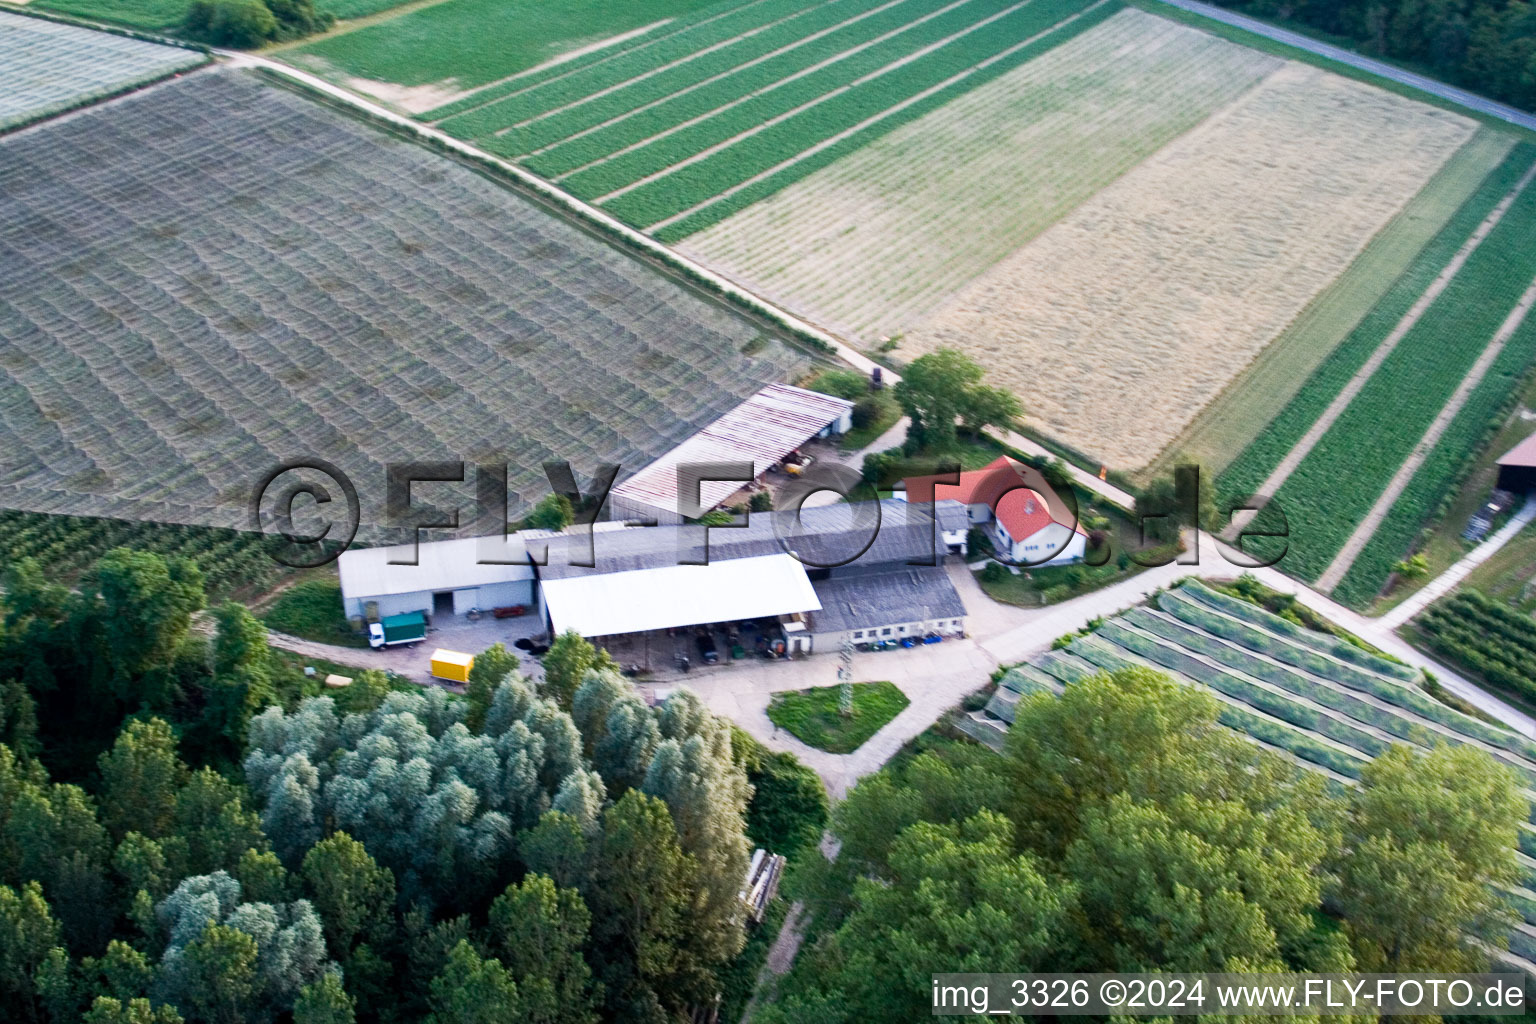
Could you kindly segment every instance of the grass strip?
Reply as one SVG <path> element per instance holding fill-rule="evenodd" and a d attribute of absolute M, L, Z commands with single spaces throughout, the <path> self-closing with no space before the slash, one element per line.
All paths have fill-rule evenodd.
<path fill-rule="evenodd" d="M 1452 504 L 1456 492 L 1481 451 L 1493 440 L 1508 417 L 1510 400 L 1529 375 L 1536 358 L 1536 316 L 1529 316 L 1509 340 L 1504 348 L 1371 537 L 1332 594 L 1343 603 L 1357 608 L 1366 606 L 1379 594 L 1395 564 L 1405 555 L 1428 520 L 1439 518 Z"/>
<path fill-rule="evenodd" d="M 767 710 L 769 719 L 809 745 L 836 754 L 852 753 L 910 704 L 909 699 L 890 681 L 854 683 L 852 714 L 845 718 L 839 713 L 840 685 L 774 694 Z"/>
<path fill-rule="evenodd" d="M 564 101 L 575 105 L 506 131 L 504 140 L 523 154 L 554 145 L 576 134 L 620 118 L 607 128 L 626 128 L 634 134 L 631 122 L 650 120 L 644 116 L 663 109 L 671 120 L 661 121 L 662 128 L 633 136 L 628 140 L 564 168 L 569 170 L 698 115 L 704 114 L 757 90 L 768 88 L 797 72 L 900 25 L 951 0 L 908 0 L 878 15 L 862 18 L 840 30 L 835 27 L 887 2 L 883 0 L 845 0 L 841 3 L 816 7 L 738 43 L 699 56 L 677 66 L 588 99 L 576 94 Z M 829 34 L 802 45 L 795 44 L 825 30 Z M 540 161 L 541 173 L 549 174 L 553 163 Z M 624 116 L 655 103 L 632 118 Z M 767 56 L 791 46 L 787 52 Z"/>
<path fill-rule="evenodd" d="M 1175 464 L 1197 462 L 1208 474 L 1218 475 L 1264 432 L 1266 423 L 1278 416 L 1315 371 L 1376 306 L 1452 218 L 1469 201 L 1515 145 L 1515 136 L 1484 126 L 1456 151 L 1425 187 L 1381 230 L 1340 276 L 1317 296 L 1220 396 L 1203 410 L 1179 438 L 1139 476 L 1151 479 L 1167 473 Z"/>
<path fill-rule="evenodd" d="M 526 161 L 528 167 L 548 176 L 563 175 L 645 141 L 757 92 L 780 87 L 788 78 L 859 45 L 863 45 L 948 2 L 944 0 L 906 0 L 894 7 L 834 30 L 827 35 L 733 73 L 703 89 L 676 96 L 584 135 L 564 142 Z"/>
<path fill-rule="evenodd" d="M 809 6 L 802 0 L 766 0 L 765 4 L 739 16 L 730 15 L 695 32 L 678 34 L 653 47 L 541 84 L 443 122 L 440 127 L 456 135 L 478 137 L 511 128 L 504 136 L 504 155 L 521 154 L 628 111 L 649 100 L 665 96 L 758 57 L 815 31 L 817 26 L 849 16 L 841 13 L 841 5 Z M 752 15 L 750 24 L 740 24 L 748 13 Z"/>

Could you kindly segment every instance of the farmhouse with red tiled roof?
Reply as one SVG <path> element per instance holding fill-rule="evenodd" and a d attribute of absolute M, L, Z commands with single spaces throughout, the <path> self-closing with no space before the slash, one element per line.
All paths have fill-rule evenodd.
<path fill-rule="evenodd" d="M 1087 536 L 1078 524 L 1075 511 L 1062 501 L 1037 469 L 1003 456 L 981 469 L 952 474 L 908 477 L 893 495 L 899 499 L 922 503 L 952 499 L 966 506 L 970 524 L 987 529 L 996 550 L 1003 559 L 1020 564 L 1059 564 L 1083 558 Z"/>

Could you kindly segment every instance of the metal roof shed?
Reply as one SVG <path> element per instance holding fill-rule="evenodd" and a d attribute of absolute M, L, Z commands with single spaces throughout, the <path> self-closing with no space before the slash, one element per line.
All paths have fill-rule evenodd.
<path fill-rule="evenodd" d="M 712 562 L 708 565 L 673 565 L 547 580 L 541 583 L 545 605 L 555 634 L 573 629 L 585 637 L 608 636 L 660 629 L 816 611 L 822 606 L 803 567 L 792 555 L 777 554 Z"/>
<path fill-rule="evenodd" d="M 614 518 L 657 518 L 660 523 L 676 523 L 682 520 L 678 490 L 679 466 L 729 462 L 752 462 L 754 478 L 767 471 L 768 467 L 833 425 L 846 431 L 853 403 L 840 398 L 782 384 L 771 384 L 643 469 L 614 487 L 609 496 Z M 713 508 L 743 486 L 739 481 L 702 481 L 700 488 L 700 505 L 705 509 Z"/>
<path fill-rule="evenodd" d="M 360 615 L 366 602 L 376 603 L 380 616 L 433 607 L 433 594 L 451 592 L 463 596 L 454 600 L 456 613 L 472 606 L 492 607 L 498 604 L 532 604 L 534 572 L 521 538 L 514 536 L 504 538 L 494 536 L 421 543 L 413 549 L 411 545 L 351 550 L 341 554 L 338 565 L 345 614 Z M 390 564 L 414 558 L 417 564 Z"/>
<path fill-rule="evenodd" d="M 1536 435 L 1531 435 L 1498 460 L 1498 474 L 1497 487 L 1519 494 L 1536 490 Z"/>

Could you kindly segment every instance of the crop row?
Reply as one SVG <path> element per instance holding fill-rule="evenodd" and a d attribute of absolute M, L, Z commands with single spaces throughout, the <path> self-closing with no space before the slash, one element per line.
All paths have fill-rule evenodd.
<path fill-rule="evenodd" d="M 887 0 L 857 0 L 845 7 L 843 3 L 821 6 L 732 46 L 708 52 L 686 62 L 587 99 L 571 99 L 572 105 L 498 132 L 497 147 L 504 155 L 528 154 L 610 121 L 605 131 L 593 133 L 613 143 L 576 162 L 529 161 L 529 166 L 551 175 L 555 166 L 568 170 L 761 90 L 777 88 L 783 81 L 823 61 L 839 59 L 855 46 L 867 46 L 883 34 L 896 32 L 950 3 L 966 3 L 972 0 L 901 0 L 892 8 Z"/>
<path fill-rule="evenodd" d="M 1275 495 L 1293 526 L 1283 568 L 1297 578 L 1316 579 L 1365 516 L 1399 466 L 1404 462 L 1536 274 L 1536 249 L 1529 242 L 1536 234 L 1536 187 L 1524 191 L 1443 292 L 1385 360 Z"/>
<path fill-rule="evenodd" d="M 1468 743 L 1479 747 L 1524 777 L 1528 783 L 1536 784 L 1536 771 L 1529 763 L 1490 744 L 1483 744 L 1463 736 L 1446 726 L 1432 728 L 1409 712 L 1391 709 L 1351 695 L 1326 680 L 1304 675 L 1224 642 L 1200 628 L 1193 629 L 1142 610 L 1135 610 L 1124 616 L 1124 621 L 1252 678 L 1286 690 L 1315 704 L 1335 711 L 1392 737 L 1428 748 L 1439 742 Z"/>
<path fill-rule="evenodd" d="M 1176 672 L 1292 725 L 1316 733 L 1372 758 L 1387 750 L 1388 742 L 1362 729 L 1302 704 L 1230 672 L 1205 663 L 1173 643 L 1128 628 L 1115 619 L 1104 625 L 1096 635 L 1141 656 L 1165 669 Z"/>
<path fill-rule="evenodd" d="M 1529 620 L 1518 621 L 1517 614 L 1474 592 L 1464 592 L 1444 602 L 1433 606 L 1415 621 L 1415 625 L 1437 651 L 1477 673 L 1489 681 L 1536 701 L 1536 643 Z"/>
<path fill-rule="evenodd" d="M 1455 498 L 1455 491 L 1463 485 L 1472 460 L 1491 442 L 1508 416 L 1512 399 L 1536 362 L 1536 316 L 1528 316 L 1512 336 L 1392 506 L 1333 593 L 1343 603 L 1363 608 L 1380 592 L 1393 568 L 1404 556 L 1423 527 L 1446 512 Z"/>
<path fill-rule="evenodd" d="M 868 79 L 692 164 L 675 169 L 603 205 L 612 213 L 642 226 L 666 219 L 801 154 L 810 147 L 850 129 L 915 96 L 1009 49 L 1015 42 L 1046 30 L 1067 14 L 1087 5 L 1085 0 L 1026 0 L 1026 4 L 980 30 L 968 31 L 918 59 Z M 761 122 L 734 119 L 739 133 Z M 885 131 L 896 126 L 886 122 Z"/>
<path fill-rule="evenodd" d="M 1228 467 L 1218 478 L 1218 498 L 1223 504 L 1238 501 L 1252 495 L 1302 437 L 1429 286 L 1468 238 L 1536 159 L 1536 145 L 1517 145 L 1413 260 L 1410 266 L 1312 375 L 1282 411 Z"/>
<path fill-rule="evenodd" d="M 458 134 L 448 123 L 451 118 L 510 99 L 515 101 L 488 131 L 569 101 L 558 97 L 575 97 L 604 88 L 730 40 L 800 12 L 809 6 L 807 0 L 729 0 L 668 23 L 664 31 L 640 37 L 618 50 L 600 49 L 582 58 L 555 64 L 542 71 L 525 72 L 478 90 L 461 99 L 426 112 L 422 117 Z"/>
<path fill-rule="evenodd" d="M 1180 588 L 1181 595 L 1189 597 L 1232 618 L 1256 625 L 1293 643 L 1305 646 L 1372 672 L 1411 682 L 1419 679 L 1419 672 L 1412 667 L 1377 656 L 1343 639 L 1306 628 L 1245 601 L 1205 586 L 1197 580 L 1191 579 Z"/>
<path fill-rule="evenodd" d="M 886 105 L 900 99 L 899 75 L 908 68 L 925 65 L 944 52 L 943 48 L 901 68 L 889 69 L 917 52 L 962 32 L 981 36 L 976 24 L 1016 4 L 1020 0 L 971 0 L 923 22 L 898 29 L 897 33 L 806 74 L 747 97 L 744 101 L 722 109 L 702 121 L 655 138 L 644 145 L 595 164 L 564 179 L 564 184 L 581 196 L 600 196 L 653 174 L 664 172 L 676 163 L 809 104 L 816 105 L 774 126 L 780 129 L 850 94 L 838 92 L 869 76 L 877 76 L 852 93 L 889 86 Z M 917 8 L 945 8 L 944 0 L 921 0 Z M 673 176 L 693 169 L 673 170 Z M 889 31 L 889 26 L 876 26 L 882 31 Z M 717 157 L 733 152 L 734 146 Z"/>
<path fill-rule="evenodd" d="M 1536 745 L 1513 733 L 1499 729 L 1460 713 L 1408 686 L 1322 657 L 1209 610 L 1188 597 L 1200 593 L 1186 584 L 1183 588 L 1160 597 L 1158 606 L 1176 617 L 1204 631 L 1304 670 L 1316 676 L 1395 705 L 1416 716 L 1487 744 L 1505 749 L 1531 762 L 1536 762 Z M 1286 621 L 1272 616 L 1277 623 Z"/>
<path fill-rule="evenodd" d="M 662 99 L 577 138 L 568 139 L 524 161 L 531 169 L 550 176 L 560 176 L 734 104 L 759 94 L 789 88 L 793 76 L 808 77 L 809 70 L 824 62 L 850 60 L 854 55 L 848 52 L 856 47 L 872 47 L 884 36 L 948 6 L 951 0 L 900 0 L 890 7 L 885 0 L 860 0 L 869 9 L 847 17 L 836 29 L 748 67 L 743 67 L 706 86 Z M 574 135 L 578 128 L 565 134 Z"/>

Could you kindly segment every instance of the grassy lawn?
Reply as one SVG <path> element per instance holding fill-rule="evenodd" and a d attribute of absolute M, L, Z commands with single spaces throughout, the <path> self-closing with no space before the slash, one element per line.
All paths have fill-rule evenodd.
<path fill-rule="evenodd" d="M 1397 579 L 1388 591 L 1369 608 L 1367 614 L 1380 615 L 1401 602 L 1451 566 L 1473 547 L 1459 536 L 1472 515 L 1487 499 L 1497 478 L 1497 460 L 1536 430 L 1536 420 L 1521 419 L 1519 411 L 1536 406 L 1536 376 L 1525 385 L 1516 410 L 1493 440 L 1485 446 L 1462 484 L 1457 488 L 1452 505 L 1435 525 L 1429 537 L 1414 549 L 1429 562 L 1429 573 L 1416 580 Z M 1522 538 L 1529 538 L 1533 531 L 1527 529 L 1496 556 L 1473 572 L 1474 578 L 1481 576 L 1486 582 L 1473 586 L 1493 596 L 1509 596 L 1495 593 L 1489 586 L 1503 576 L 1525 569 L 1526 573 L 1519 586 L 1536 570 L 1531 563 L 1529 546 L 1525 551 L 1525 561 L 1511 563 L 1507 556 L 1512 549 L 1520 548 Z M 1494 526 L 1495 530 L 1505 522 L 1502 517 Z M 1499 566 L 1489 571 L 1489 565 Z"/>
<path fill-rule="evenodd" d="M 334 645 L 361 648 L 367 647 L 366 638 L 354 631 L 344 615 L 339 582 L 323 578 L 302 581 L 282 591 L 261 617 L 270 629 L 301 638 Z"/>
<path fill-rule="evenodd" d="M 830 753 L 843 754 L 853 752 L 911 703 L 895 685 L 887 681 L 854 683 L 852 716 L 845 718 L 839 714 L 839 685 L 775 694 L 768 709 L 769 719 L 807 744 Z"/>

